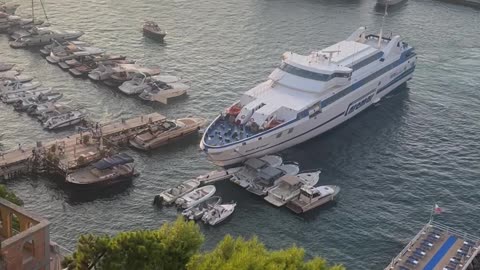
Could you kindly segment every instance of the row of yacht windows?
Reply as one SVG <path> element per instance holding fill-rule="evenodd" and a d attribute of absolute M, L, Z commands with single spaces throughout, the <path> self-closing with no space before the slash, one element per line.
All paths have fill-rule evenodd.
<path fill-rule="evenodd" d="M 383 56 L 383 52 L 377 52 L 376 54 L 370 57 L 355 64 L 351 67 L 354 71 L 362 68 L 375 61 L 379 59 Z"/>
<path fill-rule="evenodd" d="M 401 63 L 403 59 L 401 59 L 396 61 L 369 75 L 363 79 L 357 82 L 326 99 L 321 102 L 321 107 L 324 108 L 329 105 L 341 98 L 352 92 L 362 86 L 384 74 L 386 72 L 397 66 Z M 407 52 L 409 56 L 413 57 L 416 54 L 412 52 Z"/>
<path fill-rule="evenodd" d="M 288 64 L 284 62 L 284 63 L 281 64 L 280 69 L 286 72 L 303 78 L 315 80 L 320 81 L 328 81 L 336 77 L 345 78 L 349 78 L 351 74 L 349 73 L 340 73 L 326 74 L 318 73 L 302 69 Z"/>

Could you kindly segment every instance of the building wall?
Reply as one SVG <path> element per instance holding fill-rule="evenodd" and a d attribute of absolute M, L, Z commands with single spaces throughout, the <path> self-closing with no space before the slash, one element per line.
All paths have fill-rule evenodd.
<path fill-rule="evenodd" d="M 49 222 L 47 220 L 40 218 L 28 213 L 22 208 L 8 202 L 4 200 L 0 199 L 0 222 L 1 220 L 0 235 L 1 243 L 0 252 L 3 258 L 3 265 L 0 269 L 11 270 L 49 270 L 50 256 Z"/>

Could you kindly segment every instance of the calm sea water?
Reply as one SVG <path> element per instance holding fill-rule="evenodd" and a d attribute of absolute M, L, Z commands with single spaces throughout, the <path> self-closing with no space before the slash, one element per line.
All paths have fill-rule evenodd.
<path fill-rule="evenodd" d="M 419 59 L 414 79 L 376 106 L 330 132 L 281 153 L 285 160 L 300 162 L 302 169 L 323 168 L 320 184 L 340 185 L 342 190 L 337 203 L 300 217 L 284 209 L 277 209 L 229 183 L 216 185 L 224 200 L 236 200 L 239 207 L 230 221 L 216 228 L 201 227 L 207 238 L 207 247 L 211 247 L 226 234 L 248 236 L 257 235 L 271 248 L 284 248 L 294 244 L 304 247 L 309 255 L 320 255 L 353 269 L 383 269 L 428 219 L 432 205 L 436 202 L 447 211 L 436 220 L 480 236 L 479 188 L 480 156 L 480 108 L 480 11 L 433 0 L 412 1 L 390 11 L 385 24 L 386 33 L 400 34 L 416 48 Z M 137 1 L 115 0 L 51 0 L 46 3 L 50 22 L 59 27 L 86 31 L 83 39 L 114 53 L 125 54 L 147 65 L 159 65 L 168 73 L 179 75 L 191 82 L 192 90 L 189 97 L 166 106 L 151 106 L 89 81 L 73 78 L 31 51 L 9 49 L 6 37 L 0 37 L 0 60 L 15 63 L 50 87 L 64 92 L 64 102 L 87 111 L 93 120 L 106 121 L 156 111 L 174 118 L 198 114 L 211 119 L 248 89 L 264 79 L 279 62 L 281 54 L 288 49 L 302 54 L 321 48 L 343 39 L 360 26 L 366 25 L 371 31 L 378 31 L 384 12 L 374 10 L 374 0 L 225 0 L 221 1 L 147 0 Z M 214 169 L 197 147 L 199 138 L 194 137 L 148 154 L 127 150 L 137 159 L 140 176 L 129 186 L 106 191 L 102 194 L 71 194 L 56 182 L 42 178 L 22 178 L 6 182 L 25 202 L 27 209 L 37 212 L 51 221 L 51 239 L 71 249 L 81 233 L 114 233 L 124 230 L 158 228 L 162 223 L 176 219 L 177 211 L 167 208 L 160 210 L 151 206 L 153 195 L 182 181 Z M 66 134 L 44 132 L 38 123 L 26 115 L 14 112 L 11 107 L 0 104 L 0 121 L 3 149 L 14 147 L 20 142 L 32 142 Z M 153 19 L 168 31 L 165 45 L 160 45 L 142 37 L 140 27 L 144 19 Z M 23 0 L 19 14 L 29 14 L 29 1 Z"/>

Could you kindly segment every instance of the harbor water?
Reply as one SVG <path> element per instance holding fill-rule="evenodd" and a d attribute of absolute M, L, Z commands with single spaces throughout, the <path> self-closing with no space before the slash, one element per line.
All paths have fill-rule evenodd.
<path fill-rule="evenodd" d="M 217 184 L 218 193 L 227 201 L 237 200 L 237 211 L 225 224 L 212 228 L 201 226 L 206 238 L 206 248 L 211 248 L 226 234 L 247 237 L 257 235 L 271 249 L 285 248 L 294 244 L 305 248 L 309 256 L 322 255 L 332 262 L 342 263 L 350 269 L 383 269 L 428 220 L 435 201 L 446 211 L 435 220 L 480 236 L 479 220 L 480 126 L 480 10 L 433 0 L 411 0 L 403 5 L 389 10 L 384 29 L 386 35 L 399 34 L 417 50 L 418 62 L 414 78 L 387 98 L 343 125 L 321 136 L 282 152 L 284 160 L 298 162 L 303 170 L 322 168 L 319 184 L 335 184 L 342 188 L 337 202 L 302 216 L 295 215 L 286 209 L 278 209 L 230 183 Z M 245 91 L 262 81 L 279 64 L 282 53 L 289 50 L 306 54 L 344 39 L 361 25 L 376 33 L 382 24 L 383 10 L 375 10 L 373 0 L 225 0 L 221 1 L 149 0 L 134 1 L 120 0 L 50 0 L 46 7 L 50 22 L 59 28 L 81 30 L 87 33 L 81 38 L 116 54 L 124 54 L 146 65 L 159 65 L 163 71 L 189 80 L 192 87 L 189 97 L 164 105 L 147 104 L 104 86 L 73 77 L 56 66 L 50 65 L 35 51 L 9 49 L 7 36 L 0 36 L 0 61 L 14 63 L 45 84 L 64 93 L 63 103 L 86 111 L 92 120 L 103 122 L 154 112 L 172 117 L 202 116 L 211 120 Z M 74 193 L 56 181 L 41 177 L 22 177 L 4 183 L 25 201 L 25 207 L 51 220 L 51 239 L 72 250 L 79 235 L 86 232 L 112 234 L 123 230 L 152 229 L 176 218 L 178 212 L 172 208 L 157 209 L 151 205 L 154 195 L 180 182 L 215 169 L 198 148 L 199 138 L 194 136 L 150 153 L 127 150 L 137 161 L 136 167 L 141 174 L 128 186 L 115 188 L 99 193 Z M 0 103 L 1 150 L 18 147 L 18 143 L 31 142 L 65 136 L 69 131 L 52 133 L 43 130 L 37 121 Z M 145 19 L 152 19 L 168 31 L 165 43 L 159 44 L 142 37 L 141 26 Z M 22 0 L 17 14 L 30 15 L 30 1 Z M 42 14 L 39 5 L 35 14 Z"/>

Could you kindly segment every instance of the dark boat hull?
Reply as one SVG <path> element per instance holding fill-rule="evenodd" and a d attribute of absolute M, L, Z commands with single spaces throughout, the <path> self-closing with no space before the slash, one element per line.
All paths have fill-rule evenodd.
<path fill-rule="evenodd" d="M 122 176 L 117 178 L 108 180 L 89 183 L 83 184 L 72 182 L 66 181 L 69 187 L 77 189 L 91 189 L 104 188 L 112 186 L 121 184 L 122 183 L 127 183 L 132 181 L 134 176 L 134 175 L 133 171 L 131 174 Z"/>
<path fill-rule="evenodd" d="M 164 33 L 162 33 L 151 31 L 147 29 L 143 29 L 143 33 L 146 37 L 160 41 L 163 41 L 166 34 Z"/>

